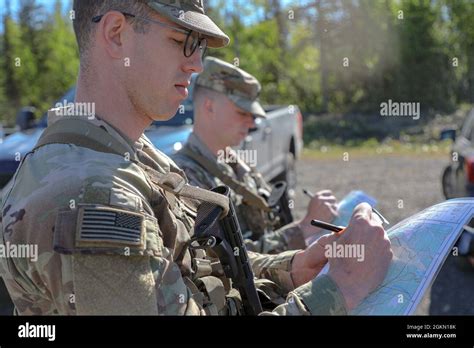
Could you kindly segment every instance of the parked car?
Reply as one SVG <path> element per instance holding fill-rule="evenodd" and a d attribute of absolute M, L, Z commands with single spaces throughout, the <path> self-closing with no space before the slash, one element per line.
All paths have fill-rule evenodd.
<path fill-rule="evenodd" d="M 443 171 L 442 176 L 442 183 L 443 193 L 446 199 L 461 197 L 474 197 L 474 108 L 469 113 L 457 137 L 457 129 L 446 129 L 441 132 L 440 136 L 440 140 L 451 139 L 453 143 L 450 154 L 450 161 Z M 466 256 L 457 259 L 459 267 L 466 269 L 467 268 L 472 270 L 474 266 L 474 219 L 466 226 L 456 245 L 459 251 L 459 255 Z"/>
<path fill-rule="evenodd" d="M 443 172 L 442 179 L 443 194 L 447 199 L 470 196 L 474 196 L 474 108 L 469 113 L 462 127 L 459 136 L 456 129 L 444 129 L 441 133 L 440 140 L 451 139 L 453 142 L 450 155 L 450 162 Z"/>

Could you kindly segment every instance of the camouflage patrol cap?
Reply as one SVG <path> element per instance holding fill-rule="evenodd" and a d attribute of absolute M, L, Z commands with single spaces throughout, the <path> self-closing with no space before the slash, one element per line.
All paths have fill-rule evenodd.
<path fill-rule="evenodd" d="M 186 28 L 200 33 L 206 37 L 208 42 L 208 47 L 217 48 L 225 46 L 229 43 L 230 39 L 205 13 L 204 9 L 203 0 L 155 0 L 147 2 L 148 6 L 150 7 L 172 21 Z"/>
<path fill-rule="evenodd" d="M 266 117 L 266 113 L 259 102 L 258 97 L 261 90 L 261 86 L 257 79 L 253 76 L 239 68 L 233 65 L 214 57 L 206 57 L 204 61 L 204 68 L 202 73 L 197 76 L 196 85 L 204 87 L 224 94 L 240 108 L 256 116 L 262 117 Z"/>

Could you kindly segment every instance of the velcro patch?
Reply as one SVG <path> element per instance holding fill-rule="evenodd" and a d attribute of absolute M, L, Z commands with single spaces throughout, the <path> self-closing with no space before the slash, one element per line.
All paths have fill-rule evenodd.
<path fill-rule="evenodd" d="M 97 247 L 104 246 L 131 246 L 144 247 L 145 231 L 145 219 L 144 215 L 120 209 L 105 206 L 91 205 L 79 206 L 76 236 L 76 247 L 88 247 L 93 246 Z"/>

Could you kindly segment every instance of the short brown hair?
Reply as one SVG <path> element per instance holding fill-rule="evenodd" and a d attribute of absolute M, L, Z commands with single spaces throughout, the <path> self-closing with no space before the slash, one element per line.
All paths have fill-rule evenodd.
<path fill-rule="evenodd" d="M 107 13 L 108 11 L 115 10 L 123 12 L 127 12 L 139 16 L 145 16 L 153 11 L 153 10 L 146 5 L 146 0 L 74 0 L 73 6 L 74 14 L 73 26 L 81 57 L 86 53 L 90 45 L 91 35 L 94 30 L 95 23 L 91 22 L 93 17 Z M 145 33 L 147 29 L 148 25 L 145 21 L 131 19 L 135 32 Z"/>

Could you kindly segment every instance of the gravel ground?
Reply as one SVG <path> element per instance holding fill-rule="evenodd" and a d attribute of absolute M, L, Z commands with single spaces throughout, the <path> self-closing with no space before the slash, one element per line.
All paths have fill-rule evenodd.
<path fill-rule="evenodd" d="M 307 158 L 300 159 L 297 164 L 298 180 L 298 188 L 295 199 L 295 215 L 301 217 L 305 212 L 308 198 L 302 194 L 301 188 L 307 188 L 315 192 L 321 189 L 331 189 L 337 198 L 341 199 L 350 191 L 356 189 L 362 190 L 378 200 L 378 207 L 381 212 L 389 221 L 393 225 L 403 219 L 430 206 L 443 201 L 440 178 L 442 169 L 447 162 L 447 158 L 400 157 L 394 156 L 387 157 L 376 156 L 370 157 L 351 158 L 348 162 L 342 159 L 320 159 L 316 160 Z M 425 297 L 415 313 L 421 315 L 439 315 L 474 314 L 474 270 L 462 271 L 456 266 L 455 257 L 449 257 L 442 268 L 431 288 L 426 292 Z M 404 207 L 398 207 L 401 199 Z"/>

